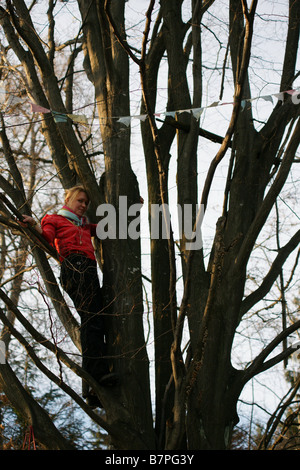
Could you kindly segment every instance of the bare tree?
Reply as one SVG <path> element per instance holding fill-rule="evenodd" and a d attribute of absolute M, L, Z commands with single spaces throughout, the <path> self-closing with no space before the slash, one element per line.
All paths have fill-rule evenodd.
<path fill-rule="evenodd" d="M 58 359 L 61 368 L 68 369 L 94 386 L 105 408 L 106 419 L 92 411 L 61 376 L 48 369 L 24 335 L 20 333 L 4 310 L 0 308 L 0 320 L 25 348 L 36 366 L 76 401 L 93 420 L 109 433 L 113 447 L 120 449 L 223 449 L 229 447 L 232 432 L 238 420 L 236 408 L 242 390 L 251 379 L 287 358 L 294 349 L 287 345 L 278 355 L 275 349 L 300 327 L 300 320 L 291 319 L 247 367 L 238 369 L 232 365 L 233 344 L 236 332 L 247 313 L 267 296 L 289 257 L 300 243 L 300 231 L 295 231 L 283 246 L 278 239 L 275 254 L 258 287 L 247 293 L 247 280 L 255 246 L 291 173 L 299 144 L 299 99 L 291 92 L 298 74 L 297 56 L 299 39 L 300 0 L 291 0 L 286 21 L 287 34 L 281 75 L 277 91 L 283 94 L 260 127 L 255 125 L 251 88 L 252 54 L 256 37 L 257 1 L 231 0 L 223 6 L 229 16 L 221 34 L 211 21 L 216 12 L 214 0 L 192 0 L 189 4 L 175 0 L 150 1 L 145 8 L 145 24 L 140 43 L 132 43 L 126 27 L 126 2 L 122 0 L 77 1 L 82 23 L 73 37 L 61 44 L 55 28 L 59 3 L 49 0 L 47 38 L 34 19 L 41 5 L 23 0 L 9 0 L 0 9 L 0 23 L 4 35 L 2 43 L 2 76 L 8 83 L 16 72 L 30 101 L 39 106 L 41 131 L 46 146 L 40 158 L 53 163 L 56 185 L 67 188 L 80 181 L 89 189 L 93 199 L 88 216 L 97 223 L 96 208 L 103 202 L 114 205 L 118 216 L 120 196 L 127 196 L 128 206 L 140 201 L 139 185 L 131 163 L 131 128 L 123 119 L 130 116 L 130 70 L 138 70 L 141 89 L 141 129 L 146 168 L 150 229 L 153 223 L 151 209 L 155 203 L 164 209 L 170 201 L 169 175 L 174 142 L 177 136 L 177 201 L 180 207 L 192 205 L 194 228 L 199 220 L 196 204 L 201 204 L 207 217 L 212 189 L 220 164 L 226 160 L 227 176 L 221 209 L 207 259 L 205 249 L 190 250 L 189 237 L 184 233 L 178 245 L 174 240 L 172 225 L 168 237 L 151 238 L 151 270 L 155 379 L 155 421 L 151 400 L 148 356 L 143 317 L 143 294 L 140 239 L 129 238 L 106 239 L 97 247 L 102 270 L 107 312 L 109 316 L 109 353 L 122 382 L 110 393 L 96 384 L 52 337 L 43 335 L 36 326 L 28 322 L 17 302 L 8 295 L 10 283 L 0 290 L 1 301 L 32 337 Z M 21 231 L 31 248 L 36 265 L 54 309 L 76 348 L 80 349 L 77 322 L 57 283 L 53 264 L 56 254 L 32 229 L 22 229 L 4 213 L 0 222 L 7 228 Z M 24 160 L 24 146 L 17 148 L 3 116 L 2 125 L 2 144 L 6 162 L 5 170 L 11 179 L 0 178 L 6 208 L 12 203 L 15 215 L 30 211 L 32 207 L 45 206 L 38 191 L 26 188 L 27 174 L 19 172 Z M 206 32 L 219 42 L 223 62 L 213 54 L 213 69 L 220 76 L 221 97 L 228 79 L 233 91 L 232 111 L 223 134 L 199 127 L 199 115 L 205 107 L 205 72 L 211 65 L 204 49 L 208 44 Z M 9 362 L 0 366 L 1 385 L 10 400 L 34 427 L 36 437 L 45 448 L 71 448 L 44 412 L 23 388 Z M 99 139 L 96 151 L 88 146 L 91 136 L 72 117 L 82 105 L 76 92 L 77 74 L 92 92 L 99 119 Z M 217 149 L 207 169 L 200 198 L 198 173 L 202 163 L 198 144 L 210 140 Z M 161 67 L 168 66 L 166 109 L 163 121 L 157 118 L 158 94 Z M 179 298 L 177 249 L 180 255 L 184 294 Z M 226 78 L 230 54 L 232 79 Z M 183 339 L 183 334 L 188 335 L 187 349 Z M 164 211 L 163 223 L 169 222 Z M 50 170 L 45 181 L 51 181 Z"/>

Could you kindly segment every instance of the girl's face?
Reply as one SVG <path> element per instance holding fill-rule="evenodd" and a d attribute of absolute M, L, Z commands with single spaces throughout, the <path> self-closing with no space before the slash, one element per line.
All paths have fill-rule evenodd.
<path fill-rule="evenodd" d="M 79 192 L 75 198 L 71 200 L 66 201 L 68 206 L 77 216 L 82 217 L 86 211 L 88 206 L 89 202 L 87 195 L 83 192 Z"/>

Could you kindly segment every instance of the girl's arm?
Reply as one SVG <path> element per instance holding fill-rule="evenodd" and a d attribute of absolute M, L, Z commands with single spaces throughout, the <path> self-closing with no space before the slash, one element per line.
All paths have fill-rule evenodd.
<path fill-rule="evenodd" d="M 42 233 L 42 229 L 40 225 L 33 219 L 33 217 L 27 215 L 23 215 L 23 221 L 19 223 L 22 225 L 23 223 L 25 227 L 28 223 L 31 227 L 34 227 L 41 235 Z"/>

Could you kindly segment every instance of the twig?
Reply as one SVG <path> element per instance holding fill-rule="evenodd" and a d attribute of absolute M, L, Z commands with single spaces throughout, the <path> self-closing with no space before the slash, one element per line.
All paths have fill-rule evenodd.
<path fill-rule="evenodd" d="M 59 259 L 57 251 L 51 246 L 39 232 L 29 225 L 25 228 L 20 226 L 20 230 L 25 230 L 26 234 L 33 235 L 35 239 L 37 239 L 41 248 L 46 251 L 54 258 L 57 260 Z M 23 222 L 23 216 L 14 206 L 3 193 L 0 193 L 0 199 L 14 215 L 20 222 Z M 13 228 L 17 228 L 16 226 Z"/>

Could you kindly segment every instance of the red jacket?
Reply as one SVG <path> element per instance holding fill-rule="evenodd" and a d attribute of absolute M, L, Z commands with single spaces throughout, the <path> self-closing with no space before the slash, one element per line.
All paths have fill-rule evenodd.
<path fill-rule="evenodd" d="M 41 222 L 42 234 L 49 243 L 56 248 L 60 256 L 61 261 L 71 253 L 78 252 L 85 254 L 88 258 L 95 259 L 94 249 L 91 238 L 96 235 L 96 224 L 87 224 L 83 226 L 77 226 L 63 216 L 55 214 L 51 215 L 46 215 Z"/>

